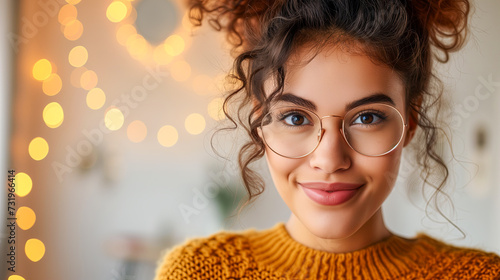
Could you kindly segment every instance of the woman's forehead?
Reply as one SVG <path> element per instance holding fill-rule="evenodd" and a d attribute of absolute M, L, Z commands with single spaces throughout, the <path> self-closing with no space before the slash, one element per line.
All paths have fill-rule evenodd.
<path fill-rule="evenodd" d="M 344 51 L 339 48 L 324 48 L 311 58 L 311 52 L 306 49 L 301 53 L 296 53 L 286 68 L 286 77 L 283 92 L 290 93 L 318 104 L 331 106 L 336 104 L 342 106 L 355 100 L 365 98 L 371 95 L 381 93 L 387 95 L 393 100 L 397 107 L 404 106 L 405 92 L 404 84 L 396 72 L 384 64 L 374 63 L 371 58 L 363 54 Z"/>

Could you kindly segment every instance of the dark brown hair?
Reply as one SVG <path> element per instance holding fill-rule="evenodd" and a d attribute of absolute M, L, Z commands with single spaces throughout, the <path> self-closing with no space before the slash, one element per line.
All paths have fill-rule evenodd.
<path fill-rule="evenodd" d="M 435 188 L 433 198 L 440 193 L 447 180 L 449 172 L 445 162 L 436 147 L 442 130 L 436 121 L 441 107 L 441 88 L 435 85 L 440 83 L 433 73 L 433 61 L 448 62 L 450 52 L 460 49 L 465 41 L 470 6 L 468 0 L 306 0 L 278 0 L 274 1 L 252 0 L 190 0 L 190 18 L 195 25 L 201 25 L 204 18 L 217 30 L 226 32 L 228 41 L 233 45 L 234 64 L 230 76 L 235 83 L 235 88 L 227 96 L 224 103 L 224 112 L 236 127 L 241 124 L 251 139 L 240 149 L 239 160 L 243 182 L 248 193 L 247 204 L 264 191 L 263 179 L 250 167 L 252 163 L 264 155 L 265 147 L 257 132 L 263 114 L 267 109 L 271 100 L 282 92 L 286 73 L 286 64 L 293 52 L 299 47 L 309 46 L 316 50 L 330 43 L 340 44 L 351 51 L 361 51 L 375 61 L 387 65 L 399 74 L 405 85 L 407 110 L 419 126 L 416 150 L 416 160 L 421 168 L 421 176 L 425 184 Z M 264 81 L 274 79 L 276 87 L 267 98 L 264 89 Z M 434 174 L 440 176 L 436 182 Z M 352 48 L 360 45 L 362 49 Z"/>

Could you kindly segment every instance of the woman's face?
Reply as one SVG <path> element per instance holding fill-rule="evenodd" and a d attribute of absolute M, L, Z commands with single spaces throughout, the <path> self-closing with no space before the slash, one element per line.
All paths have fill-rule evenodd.
<path fill-rule="evenodd" d="M 292 219 L 313 235 L 323 239 L 345 239 L 363 231 L 373 230 L 374 224 L 382 222 L 380 211 L 382 204 L 392 190 L 399 168 L 402 149 L 411 138 L 413 127 L 406 127 L 404 138 L 394 150 L 383 156 L 371 157 L 360 154 L 350 148 L 340 132 L 341 122 L 339 118 L 324 118 L 323 123 L 324 134 L 318 147 L 308 156 L 298 159 L 291 159 L 278 155 L 266 147 L 266 156 L 273 180 L 279 193 L 292 212 Z M 399 110 L 406 122 L 404 85 L 396 73 L 386 66 L 374 63 L 366 56 L 350 54 L 335 48 L 322 50 L 310 63 L 288 63 L 287 68 L 287 76 L 283 93 L 288 97 L 283 103 L 294 106 L 298 103 L 312 105 L 314 112 L 319 116 L 335 115 L 344 116 L 349 106 L 355 102 L 362 100 L 366 103 L 379 102 L 391 105 Z M 307 188 L 326 187 L 346 187 L 353 190 L 340 192 L 332 198 L 335 202 L 330 205 L 319 203 L 307 195 Z M 304 50 L 296 55 L 299 62 L 306 59 Z M 379 222 L 373 222 L 374 216 L 379 216 Z"/>

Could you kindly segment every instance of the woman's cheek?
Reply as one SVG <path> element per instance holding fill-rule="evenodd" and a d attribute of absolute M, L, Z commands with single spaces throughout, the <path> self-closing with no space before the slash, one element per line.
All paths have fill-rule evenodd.
<path fill-rule="evenodd" d="M 398 149 L 386 155 L 379 157 L 366 158 L 365 160 L 360 160 L 357 166 L 361 169 L 368 181 L 374 184 L 380 188 L 387 188 L 392 189 L 394 185 L 398 175 L 400 163 L 401 153 L 401 149 Z"/>
<path fill-rule="evenodd" d="M 277 155 L 266 147 L 266 157 L 270 172 L 273 180 L 278 190 L 282 189 L 288 186 L 296 180 L 297 171 L 303 163 L 304 159 L 290 159 Z"/>

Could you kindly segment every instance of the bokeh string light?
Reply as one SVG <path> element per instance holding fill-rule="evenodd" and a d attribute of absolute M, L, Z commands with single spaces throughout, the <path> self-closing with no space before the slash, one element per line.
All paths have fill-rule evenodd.
<path fill-rule="evenodd" d="M 114 0 L 108 6 L 106 12 L 106 16 L 110 22 L 117 24 L 116 39 L 118 43 L 126 48 L 132 58 L 148 63 L 152 63 L 163 66 L 168 66 L 173 80 L 177 82 L 189 85 L 191 90 L 200 95 L 209 95 L 218 92 L 219 89 L 213 85 L 218 82 L 216 78 L 212 78 L 204 74 L 194 75 L 191 65 L 182 58 L 182 54 L 187 50 L 189 37 L 188 35 L 192 27 L 189 22 L 187 12 L 182 19 L 181 28 L 169 36 L 162 42 L 156 45 L 151 45 L 137 30 L 135 26 L 135 21 L 137 18 L 137 12 L 131 1 L 125 0 Z M 165 147 L 172 147 L 178 142 L 179 136 L 178 129 L 169 124 L 160 128 L 156 134 L 158 143 Z M 186 117 L 184 123 L 184 128 L 190 135 L 197 135 L 202 133 L 206 127 L 206 119 L 202 114 L 194 113 Z M 132 120 L 127 126 L 127 136 L 130 141 L 134 143 L 138 143 L 143 141 L 147 135 L 147 126 L 142 120 Z M 220 98 L 214 98 L 207 108 L 207 115 L 217 121 L 222 120 L 224 115 L 216 112 L 221 112 L 222 103 Z"/>
<path fill-rule="evenodd" d="M 168 67 L 173 81 L 188 85 L 192 91 L 199 95 L 208 95 L 218 92 L 219 88 L 213 85 L 219 85 L 222 80 L 218 77 L 212 78 L 206 75 L 193 75 L 193 70 L 190 64 L 183 59 L 182 55 L 188 47 L 189 32 L 191 28 L 186 15 L 182 18 L 181 26 L 185 29 L 183 34 L 181 30 L 169 36 L 161 43 L 153 46 L 141 35 L 137 31 L 134 25 L 137 13 L 130 0 L 114 0 L 108 6 L 105 13 L 110 22 L 117 24 L 116 41 L 126 48 L 132 58 L 148 63 Z M 138 120 L 133 120 L 126 124 L 124 115 L 119 109 L 113 106 L 105 107 L 107 98 L 104 90 L 99 87 L 99 77 L 95 70 L 86 67 L 91 55 L 88 49 L 83 45 L 79 44 L 73 46 L 68 53 L 67 62 L 74 68 L 69 75 L 68 81 L 64 81 L 58 73 L 56 65 L 46 58 L 41 58 L 34 63 L 32 69 L 32 75 L 35 80 L 41 82 L 41 89 L 46 96 L 51 97 L 58 95 L 66 84 L 86 91 L 86 106 L 92 110 L 101 110 L 105 108 L 103 116 L 105 126 L 111 131 L 116 131 L 125 126 L 127 131 L 127 137 L 133 143 L 139 143 L 144 141 L 148 134 L 148 128 L 144 121 Z M 67 4 L 60 7 L 57 19 L 60 24 L 61 35 L 69 41 L 75 42 L 81 38 L 85 30 L 84 25 L 80 19 L 77 6 L 81 0 L 66 0 Z M 60 102 L 52 101 L 45 105 L 41 117 L 47 127 L 51 129 L 59 129 L 64 122 L 64 109 Z M 171 124 L 165 124 L 155 133 L 157 142 L 164 147 L 172 147 L 179 142 L 179 130 Z M 49 154 L 49 144 L 44 137 L 36 136 L 30 142 L 28 146 L 28 152 L 31 158 L 38 162 L 43 161 Z M 206 128 L 206 120 L 203 114 L 193 113 L 185 117 L 184 128 L 190 135 L 200 135 Z M 33 262 L 39 262 L 45 254 L 45 244 L 37 238 L 31 238 L 24 243 L 26 257 Z M 17 223 L 20 229 L 27 231 L 33 227 L 37 219 L 35 210 L 26 206 L 22 206 L 16 212 Z M 16 194 L 20 197 L 25 197 L 31 193 L 34 184 L 28 172 L 18 172 L 15 177 L 16 183 Z M 215 120 L 220 120 L 225 117 L 221 114 L 222 98 L 214 98 L 207 106 L 207 114 Z M 25 280 L 22 276 L 16 274 L 10 276 L 7 280 Z"/>

